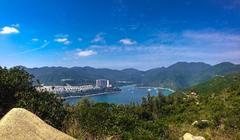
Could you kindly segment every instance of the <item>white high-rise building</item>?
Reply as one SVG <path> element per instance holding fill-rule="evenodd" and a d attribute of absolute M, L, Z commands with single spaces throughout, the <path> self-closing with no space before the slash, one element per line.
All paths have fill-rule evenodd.
<path fill-rule="evenodd" d="M 96 82 L 96 87 L 101 88 L 111 87 L 109 80 L 105 79 L 97 79 Z"/>
<path fill-rule="evenodd" d="M 107 82 L 107 87 L 110 87 L 110 83 L 108 79 Z"/>

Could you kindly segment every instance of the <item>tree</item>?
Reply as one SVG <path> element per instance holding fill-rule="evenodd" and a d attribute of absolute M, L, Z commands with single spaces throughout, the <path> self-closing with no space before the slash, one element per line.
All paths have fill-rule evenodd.
<path fill-rule="evenodd" d="M 33 84 L 33 76 L 32 76 L 23 69 L 19 67 L 10 68 L 10 69 L 0 67 L 0 117 L 2 116 L 12 108 L 15 107 L 21 107 L 26 109 L 32 112 L 48 123 L 59 129 L 63 128 L 62 127 L 62 123 L 66 114 L 66 112 L 63 105 L 63 101 L 53 93 L 41 92 L 41 93 L 37 91 L 36 90 Z"/>
<path fill-rule="evenodd" d="M 31 91 L 31 92 L 35 90 L 32 84 L 33 80 L 32 79 L 33 77 L 25 71 L 22 69 L 18 67 L 11 68 L 9 69 L 0 67 L 0 117 L 4 115 L 7 112 L 13 107 L 15 106 L 17 102 L 17 98 L 16 93 L 21 92 L 27 92 Z"/>
<path fill-rule="evenodd" d="M 43 120 L 49 124 L 60 130 L 63 129 L 63 123 L 67 113 L 66 109 L 64 108 L 63 101 L 56 95 L 52 93 L 45 92 L 41 92 L 41 93 L 34 91 L 36 92 L 21 92 L 17 93 L 17 97 L 18 101 L 17 102 L 16 107 L 19 107 L 24 108 L 32 112 L 38 116 Z"/>

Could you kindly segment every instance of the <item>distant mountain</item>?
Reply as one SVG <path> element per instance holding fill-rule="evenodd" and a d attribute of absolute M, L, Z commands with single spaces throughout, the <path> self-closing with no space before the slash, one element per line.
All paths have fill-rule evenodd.
<path fill-rule="evenodd" d="M 43 83 L 46 84 L 51 84 L 55 85 L 62 84 L 64 79 L 68 79 L 68 83 L 71 84 L 84 84 L 88 83 L 90 84 L 94 83 L 96 79 L 108 79 L 112 81 L 112 82 L 121 81 L 131 81 L 135 83 L 140 81 L 140 71 L 137 72 L 139 73 L 132 72 L 132 70 L 128 69 L 120 71 L 121 70 L 115 70 L 103 68 L 101 69 L 97 69 L 90 67 L 74 67 L 70 68 L 58 67 L 44 67 L 40 68 L 35 68 L 31 69 L 27 68 L 26 70 L 31 74 L 33 75 Z"/>
<path fill-rule="evenodd" d="M 122 70 L 115 70 L 103 68 L 81 67 L 74 67 L 70 68 L 60 67 L 53 67 L 31 68 L 24 68 L 33 75 L 43 83 L 48 84 L 55 85 L 67 83 L 72 85 L 87 84 L 87 83 L 91 84 L 95 83 L 95 79 L 102 79 L 102 78 L 111 80 L 112 83 L 116 84 L 120 81 L 126 81 L 137 84 L 145 86 L 161 86 L 168 87 L 176 89 L 181 88 L 186 88 L 191 86 L 208 80 L 216 76 L 228 74 L 234 72 L 240 71 L 240 65 L 233 64 L 228 62 L 226 62 L 211 66 L 211 65 L 199 62 L 193 62 L 189 63 L 185 62 L 179 62 L 168 67 L 164 67 L 151 69 L 146 71 L 142 71 L 135 69 L 131 68 Z"/>
<path fill-rule="evenodd" d="M 199 73 L 200 73 L 205 70 L 210 68 L 211 66 L 207 64 L 203 63 L 193 63 L 179 62 L 177 63 L 172 65 L 166 68 L 159 68 L 146 71 L 145 78 L 143 78 L 143 84 L 145 85 L 147 84 L 156 86 L 160 85 L 161 86 L 166 86 L 174 88 L 183 88 L 188 87 L 196 83 L 198 83 L 199 82 L 195 80 Z"/>

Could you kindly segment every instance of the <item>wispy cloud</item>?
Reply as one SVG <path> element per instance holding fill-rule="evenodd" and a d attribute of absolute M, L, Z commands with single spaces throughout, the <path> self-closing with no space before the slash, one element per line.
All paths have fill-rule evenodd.
<path fill-rule="evenodd" d="M 97 44 L 91 45 L 84 50 L 80 50 L 68 53 L 66 56 L 70 62 L 75 61 L 75 64 L 87 65 L 91 65 L 102 67 L 120 67 L 118 68 L 134 67 L 142 69 L 151 68 L 149 67 L 165 66 L 180 61 L 206 62 L 207 63 L 214 64 L 225 61 L 240 63 L 240 34 L 234 33 L 230 31 L 218 31 L 211 29 L 212 30 L 206 29 L 202 30 L 187 30 L 180 32 L 175 33 L 173 32 L 167 32 L 161 33 L 149 39 L 142 43 L 137 43 L 131 46 L 129 42 L 135 42 L 132 40 L 122 40 L 121 44 L 117 42 L 110 44 Z M 102 58 L 101 60 L 85 59 L 84 60 L 76 58 L 90 56 L 98 54 Z M 108 59 L 112 57 L 115 59 Z M 75 54 L 73 59 L 73 53 Z"/>
<path fill-rule="evenodd" d="M 54 41 L 60 43 L 64 44 L 65 45 L 69 45 L 71 43 L 68 38 L 70 36 L 67 34 L 58 34 L 54 36 L 56 37 L 55 38 Z"/>
<path fill-rule="evenodd" d="M 20 24 L 13 24 L 10 26 L 17 28 L 21 27 L 20 26 Z"/>
<path fill-rule="evenodd" d="M 95 37 L 91 42 L 94 43 L 101 43 L 105 42 L 105 38 L 103 37 L 104 33 L 98 33 Z"/>
<path fill-rule="evenodd" d="M 124 39 L 119 40 L 120 43 L 124 45 L 134 45 L 138 43 L 134 40 L 128 38 L 124 38 Z"/>
<path fill-rule="evenodd" d="M 79 57 L 88 57 L 94 55 L 98 54 L 97 53 L 96 51 L 92 50 L 85 50 L 77 49 L 76 55 Z"/>
<path fill-rule="evenodd" d="M 202 31 L 198 32 L 194 31 L 187 31 L 183 33 L 183 37 L 189 38 L 195 40 L 205 41 L 212 42 L 232 42 L 232 41 L 236 42 L 236 41 L 240 43 L 240 35 L 235 34 L 227 33 L 212 31 Z"/>
<path fill-rule="evenodd" d="M 55 42 L 62 43 L 65 45 L 69 45 L 70 44 L 70 40 L 69 42 L 68 38 L 58 38 L 54 39 Z"/>
<path fill-rule="evenodd" d="M 40 40 L 37 38 L 32 38 L 33 43 L 34 42 L 38 42 Z"/>
<path fill-rule="evenodd" d="M 21 32 L 16 28 L 17 27 L 12 26 L 7 26 L 3 27 L 0 31 L 0 34 L 16 34 Z"/>
<path fill-rule="evenodd" d="M 46 43 L 41 46 L 37 48 L 26 50 L 12 54 L 8 55 L 9 56 L 14 56 L 21 55 L 34 52 L 45 48 L 49 45 L 49 42 Z"/>
<path fill-rule="evenodd" d="M 151 61 L 159 61 L 160 59 L 167 58 L 171 60 L 175 60 L 177 61 L 184 60 L 182 61 L 193 60 L 206 62 L 210 62 L 212 61 L 216 62 L 227 61 L 240 62 L 240 54 L 239 50 L 240 46 L 240 35 L 235 33 L 214 31 L 215 30 L 200 30 L 198 31 L 188 30 L 176 34 L 172 33 L 161 33 L 161 35 L 156 37 L 153 41 L 147 41 L 143 44 L 127 45 L 125 44 L 133 44 L 128 40 L 124 40 L 125 45 L 93 45 L 89 46 L 89 49 L 92 49 L 103 55 L 107 55 L 112 54 L 116 55 L 120 54 L 126 56 L 131 56 L 131 58 L 138 57 L 142 59 L 157 58 Z"/>

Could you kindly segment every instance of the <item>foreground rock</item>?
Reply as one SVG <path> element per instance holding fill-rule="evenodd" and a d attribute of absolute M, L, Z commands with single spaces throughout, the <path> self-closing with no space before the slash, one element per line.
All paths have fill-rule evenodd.
<path fill-rule="evenodd" d="M 0 121 L 0 139 L 3 140 L 73 140 L 75 139 L 62 132 L 54 128 L 47 124 L 38 117 L 32 113 L 24 109 L 20 108 L 14 108 L 5 115 Z"/>
<path fill-rule="evenodd" d="M 201 136 L 193 136 L 193 135 L 189 133 L 185 133 L 183 137 L 183 140 L 205 140 L 205 138 Z"/>

